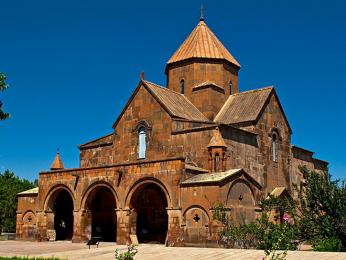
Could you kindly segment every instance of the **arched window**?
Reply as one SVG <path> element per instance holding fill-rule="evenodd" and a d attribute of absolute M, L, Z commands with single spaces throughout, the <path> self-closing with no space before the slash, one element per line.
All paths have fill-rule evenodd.
<path fill-rule="evenodd" d="M 185 84 L 183 78 L 180 82 L 180 90 L 181 94 L 184 94 L 185 92 Z"/>
<path fill-rule="evenodd" d="M 272 135 L 272 159 L 275 163 L 277 160 L 277 155 L 276 157 L 277 149 L 277 135 L 278 134 L 274 133 Z"/>
<path fill-rule="evenodd" d="M 230 79 L 229 83 L 229 87 L 230 95 L 232 95 L 232 82 Z"/>
<path fill-rule="evenodd" d="M 220 164 L 220 158 L 218 153 L 216 153 L 214 159 L 214 172 L 219 172 L 220 170 L 220 166 L 219 168 Z"/>
<path fill-rule="evenodd" d="M 139 131 L 139 135 L 138 150 L 138 157 L 139 159 L 143 159 L 145 158 L 146 150 L 146 131 L 145 127 L 140 127 Z"/>

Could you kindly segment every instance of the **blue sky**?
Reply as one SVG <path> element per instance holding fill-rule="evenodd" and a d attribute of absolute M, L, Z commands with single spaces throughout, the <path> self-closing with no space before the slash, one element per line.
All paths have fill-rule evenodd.
<path fill-rule="evenodd" d="M 166 81 L 164 73 L 164 65 L 198 22 L 200 1 L 113 1 L 108 0 L 88 1 L 26 1 L 12 0 L 1 2 L 0 70 L 7 75 L 10 89 L 0 94 L 4 104 L 4 109 L 12 114 L 12 119 L 0 122 L 0 172 L 8 168 L 21 177 L 36 179 L 41 170 L 48 170 L 58 147 L 66 168 L 79 167 L 78 145 L 111 132 L 114 121 L 139 81 L 140 73 L 144 69 L 146 79 L 164 85 Z M 315 157 L 330 161 L 330 170 L 334 177 L 346 178 L 345 132 L 346 126 L 345 106 L 346 86 L 346 1 L 303 1 L 299 0 L 279 1 L 210 1 L 202 1 L 206 7 L 205 16 L 208 25 L 242 66 L 239 76 L 240 91 L 271 85 L 275 86 L 293 131 L 292 143 L 315 152 Z"/>

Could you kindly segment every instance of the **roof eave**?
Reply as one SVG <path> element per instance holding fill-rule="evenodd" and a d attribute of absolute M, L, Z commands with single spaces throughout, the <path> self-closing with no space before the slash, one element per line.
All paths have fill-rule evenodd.
<path fill-rule="evenodd" d="M 200 57 L 190 57 L 188 58 L 179 60 L 171 62 L 170 61 L 166 63 L 165 72 L 166 76 L 167 75 L 168 69 L 171 67 L 178 66 L 180 62 L 181 63 L 187 63 L 202 62 L 214 61 L 219 63 L 221 62 L 225 62 L 229 65 L 233 66 L 234 67 L 238 70 L 240 70 L 241 67 L 239 63 L 237 64 L 234 63 L 226 59 L 222 58 L 218 58 Z"/>
<path fill-rule="evenodd" d="M 112 128 L 115 129 L 115 128 L 122 116 L 125 112 L 127 108 L 130 104 L 134 98 L 138 91 L 140 87 L 143 83 L 143 80 L 140 80 L 140 81 L 132 94 L 126 103 L 120 114 L 118 116 L 114 123 L 113 122 Z"/>
<path fill-rule="evenodd" d="M 275 99 L 276 98 L 280 109 L 286 123 L 289 131 L 291 135 L 293 133 L 292 130 L 292 129 L 286 116 L 283 108 L 280 101 L 278 96 L 274 87 L 271 87 L 271 91 L 264 103 L 262 107 L 262 108 L 257 116 L 257 118 L 253 121 L 256 123 L 257 123 L 266 107 L 267 104 L 269 103 L 271 95 L 275 95 Z"/>
<path fill-rule="evenodd" d="M 107 137 L 113 135 L 111 134 L 115 134 L 113 132 L 109 134 L 108 134 L 92 140 L 83 144 L 79 145 L 78 147 L 79 149 L 87 147 L 92 144 L 92 143 L 100 140 Z"/>

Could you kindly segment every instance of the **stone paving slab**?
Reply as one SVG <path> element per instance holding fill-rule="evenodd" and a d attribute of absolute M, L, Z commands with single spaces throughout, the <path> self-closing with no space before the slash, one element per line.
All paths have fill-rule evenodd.
<path fill-rule="evenodd" d="M 114 260 L 115 248 L 126 250 L 126 246 L 102 242 L 98 249 L 94 245 L 90 250 L 84 243 L 74 243 L 62 241 L 56 242 L 38 242 L 16 241 L 0 241 L 0 256 L 44 256 L 48 257 L 53 256 L 64 259 L 75 260 L 109 260 Z M 260 260 L 264 256 L 264 252 L 260 250 L 228 249 L 214 248 L 172 247 L 166 247 L 162 245 L 154 245 L 142 244 L 137 247 L 139 251 L 135 258 L 139 260 L 172 260 L 205 260 L 209 259 L 216 260 L 226 259 L 247 260 L 256 259 Z M 346 259 L 346 253 L 326 252 L 298 251 L 289 251 L 287 259 L 290 260 L 297 259 L 301 260 L 316 259 L 328 260 L 332 259 L 339 260 Z"/>

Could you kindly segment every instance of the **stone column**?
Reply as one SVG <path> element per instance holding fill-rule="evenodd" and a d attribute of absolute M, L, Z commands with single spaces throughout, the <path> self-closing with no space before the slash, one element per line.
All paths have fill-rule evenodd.
<path fill-rule="evenodd" d="M 72 241 L 73 243 L 84 242 L 81 237 L 82 231 L 81 227 L 82 227 L 83 214 L 82 211 L 74 210 L 73 213 L 73 234 Z"/>
<path fill-rule="evenodd" d="M 21 239 L 25 238 L 23 236 L 23 215 L 21 211 L 17 211 L 16 214 L 16 239 Z"/>
<path fill-rule="evenodd" d="M 165 241 L 166 246 L 182 246 L 184 245 L 183 236 L 183 228 L 181 227 L 182 221 L 182 217 L 181 208 L 167 208 L 168 220 L 168 227 L 166 239 L 166 243 Z"/>
<path fill-rule="evenodd" d="M 36 211 L 37 223 L 37 240 L 40 241 L 48 241 L 47 230 L 54 230 L 54 212 L 50 210 L 45 210 L 47 211 Z"/>
<path fill-rule="evenodd" d="M 85 242 L 91 238 L 91 234 L 92 214 L 90 210 L 84 209 L 80 209 L 82 210 L 77 210 L 73 212 L 74 218 L 74 226 L 72 242 Z"/>
<path fill-rule="evenodd" d="M 130 232 L 130 221 L 131 209 L 127 208 L 128 209 L 116 209 L 117 223 L 117 244 L 121 245 L 125 245 L 126 243 L 130 242 L 130 236 L 129 238 Z"/>

